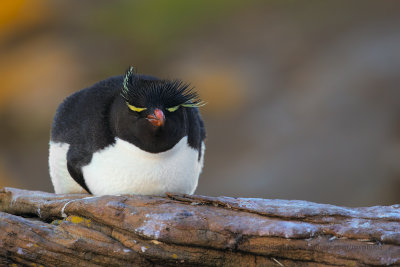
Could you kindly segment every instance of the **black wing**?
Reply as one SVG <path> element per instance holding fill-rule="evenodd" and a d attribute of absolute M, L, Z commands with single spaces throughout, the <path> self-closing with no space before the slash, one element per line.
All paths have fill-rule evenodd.
<path fill-rule="evenodd" d="M 119 95 L 122 82 L 122 76 L 117 76 L 98 83 L 90 87 L 77 92 L 67 98 L 59 107 L 55 116 L 52 128 L 51 141 L 70 144 L 67 154 L 67 168 L 72 178 L 87 191 L 90 193 L 90 189 L 86 185 L 82 172 L 82 167 L 90 163 L 93 153 L 108 146 L 114 142 L 114 137 L 108 123 L 109 109 L 116 95 Z"/>
<path fill-rule="evenodd" d="M 185 108 L 189 124 L 188 127 L 188 142 L 189 146 L 199 151 L 199 155 L 198 159 L 200 160 L 202 155 L 202 148 L 201 150 L 202 143 L 205 139 L 206 137 L 206 133 L 204 123 L 198 110 L 198 108 Z"/>

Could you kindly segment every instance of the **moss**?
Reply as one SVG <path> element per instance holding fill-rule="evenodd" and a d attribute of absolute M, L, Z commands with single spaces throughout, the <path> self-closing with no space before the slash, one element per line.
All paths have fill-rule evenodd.
<path fill-rule="evenodd" d="M 91 223 L 91 220 L 90 219 L 86 219 L 82 217 L 78 216 L 70 216 L 65 220 L 68 221 L 74 224 L 80 224 L 84 225 L 88 227 L 90 227 Z"/>

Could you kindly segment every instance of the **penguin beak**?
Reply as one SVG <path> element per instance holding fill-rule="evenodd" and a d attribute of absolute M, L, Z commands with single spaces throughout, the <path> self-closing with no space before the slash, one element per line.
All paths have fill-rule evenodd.
<path fill-rule="evenodd" d="M 160 126 L 164 125 L 165 119 L 164 113 L 160 109 L 156 108 L 153 113 L 153 114 L 147 116 L 147 120 L 154 126 L 156 127 L 160 127 Z"/>

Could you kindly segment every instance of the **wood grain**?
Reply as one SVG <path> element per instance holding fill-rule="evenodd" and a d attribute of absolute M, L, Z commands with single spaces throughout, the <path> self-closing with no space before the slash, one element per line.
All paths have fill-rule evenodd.
<path fill-rule="evenodd" d="M 165 197 L 125 195 L 118 196 L 62 195 L 9 188 L 0 190 L 0 264 L 8 265 L 53 266 L 259 266 L 367 266 L 371 265 L 400 266 L 400 205 L 357 208 L 350 208 L 300 201 L 196 196 L 169 194 Z"/>

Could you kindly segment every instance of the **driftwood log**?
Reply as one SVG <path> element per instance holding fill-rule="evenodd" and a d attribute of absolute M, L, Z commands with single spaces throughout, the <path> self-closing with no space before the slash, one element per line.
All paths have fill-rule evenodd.
<path fill-rule="evenodd" d="M 400 205 L 359 208 L 348 208 L 300 201 L 194 196 L 169 194 L 165 197 L 124 195 L 95 197 L 87 195 L 62 195 L 9 188 L 5 188 L 0 191 L 0 265 L 15 266 L 203 266 L 362 266 L 380 265 L 400 266 Z"/>

